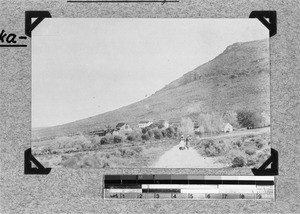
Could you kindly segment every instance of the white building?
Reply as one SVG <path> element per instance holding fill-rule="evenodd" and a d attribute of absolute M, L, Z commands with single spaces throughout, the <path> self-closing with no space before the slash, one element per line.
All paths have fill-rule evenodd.
<path fill-rule="evenodd" d="M 169 121 L 167 120 L 160 120 L 156 123 L 159 125 L 163 127 L 163 128 L 167 128 L 171 125 L 169 125 Z"/>
<path fill-rule="evenodd" d="M 151 125 L 152 124 L 154 123 L 151 121 L 141 121 L 138 123 L 138 127 L 141 128 L 145 128 Z"/>
<path fill-rule="evenodd" d="M 223 130 L 221 131 L 226 132 L 232 132 L 233 130 L 233 126 L 229 123 L 225 123 L 223 126 Z"/>
<path fill-rule="evenodd" d="M 123 123 L 119 123 L 116 125 L 116 129 L 115 131 L 126 133 L 128 133 L 132 131 L 132 128 L 128 125 L 130 124 L 126 123 L 122 122 Z"/>

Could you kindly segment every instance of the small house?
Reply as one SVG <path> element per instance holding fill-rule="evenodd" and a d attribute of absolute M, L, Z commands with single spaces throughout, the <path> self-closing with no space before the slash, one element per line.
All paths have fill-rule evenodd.
<path fill-rule="evenodd" d="M 92 131 L 88 133 L 91 135 L 96 135 L 101 136 L 105 136 L 107 132 L 105 131 L 107 130 L 99 130 L 95 131 Z"/>
<path fill-rule="evenodd" d="M 229 123 L 225 123 L 223 126 L 223 130 L 222 131 L 226 133 L 227 132 L 232 132 L 233 130 L 233 126 Z"/>
<path fill-rule="evenodd" d="M 160 126 L 162 126 L 162 128 L 168 128 L 170 125 L 168 120 L 160 120 L 156 123 Z"/>
<path fill-rule="evenodd" d="M 145 128 L 151 125 L 152 124 L 154 123 L 151 121 L 141 121 L 138 123 L 138 127 L 141 128 Z"/>
<path fill-rule="evenodd" d="M 122 132 L 131 132 L 132 130 L 132 128 L 130 127 L 128 123 L 121 122 L 123 123 L 118 123 L 116 126 L 116 130 Z"/>

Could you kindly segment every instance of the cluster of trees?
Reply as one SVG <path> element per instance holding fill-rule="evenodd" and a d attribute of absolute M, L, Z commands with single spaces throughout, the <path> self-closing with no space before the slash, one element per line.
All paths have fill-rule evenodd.
<path fill-rule="evenodd" d="M 217 114 L 210 114 L 206 113 L 204 114 L 200 114 L 198 117 L 198 127 L 199 125 L 198 132 L 201 134 L 205 133 L 209 133 L 211 134 L 221 132 L 224 127 L 223 126 L 224 122 L 223 117 Z"/>
<path fill-rule="evenodd" d="M 159 127 L 153 126 L 148 126 L 150 127 L 143 128 L 142 131 L 142 136 L 141 136 L 143 140 L 149 140 L 152 138 L 153 138 L 158 140 L 166 137 L 170 138 L 179 136 L 178 135 L 178 129 L 175 127 L 169 127 L 165 129 Z"/>
<path fill-rule="evenodd" d="M 229 123 L 235 128 L 256 128 L 268 126 L 270 125 L 270 117 L 266 112 L 259 113 L 255 111 L 247 110 L 238 110 L 237 112 L 233 111 L 228 111 L 222 114 L 214 113 L 201 113 L 197 115 L 196 121 L 197 125 L 196 134 L 202 134 L 206 133 L 213 134 L 221 132 L 224 128 L 224 124 Z M 195 129 L 195 125 L 191 118 L 182 118 L 180 126 L 180 130 L 182 134 L 189 135 L 193 134 Z"/>
<path fill-rule="evenodd" d="M 127 135 L 123 134 L 116 134 L 118 135 L 108 133 L 105 136 L 100 139 L 100 144 L 106 144 L 119 143 L 127 141 L 147 141 L 151 139 L 155 139 L 158 140 L 164 138 L 168 138 L 177 137 L 178 135 L 178 129 L 173 127 L 163 128 L 163 126 L 155 125 L 156 124 L 152 125 L 142 129 L 143 130 L 135 130 L 128 134 Z"/>
<path fill-rule="evenodd" d="M 242 110 L 237 112 L 237 120 L 239 124 L 241 127 L 254 128 L 262 127 L 271 125 L 270 124 L 270 116 L 264 112 L 262 113 L 260 113 L 248 110 Z"/>

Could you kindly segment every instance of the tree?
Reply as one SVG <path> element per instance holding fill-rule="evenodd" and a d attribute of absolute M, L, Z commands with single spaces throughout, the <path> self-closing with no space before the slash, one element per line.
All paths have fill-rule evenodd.
<path fill-rule="evenodd" d="M 148 141 L 150 138 L 148 134 L 142 134 L 141 138 L 143 139 L 141 140 L 145 140 Z"/>
<path fill-rule="evenodd" d="M 92 140 L 92 143 L 94 147 L 99 147 L 97 146 L 101 145 L 101 138 L 99 136 L 95 135 Z"/>
<path fill-rule="evenodd" d="M 218 114 L 212 114 L 211 119 L 211 132 L 213 133 L 217 133 L 221 131 L 222 131 L 224 122 L 223 121 L 222 117 Z"/>
<path fill-rule="evenodd" d="M 168 127 L 166 130 L 166 136 L 170 138 L 174 135 L 173 134 L 175 131 L 173 127 Z"/>
<path fill-rule="evenodd" d="M 161 139 L 163 137 L 161 131 L 158 129 L 154 129 L 153 131 L 155 139 Z"/>
<path fill-rule="evenodd" d="M 209 134 L 217 133 L 221 131 L 223 127 L 223 123 L 224 123 L 222 118 L 219 114 L 211 113 L 213 114 L 205 113 L 201 113 L 198 117 L 199 132 L 200 134 L 207 133 L 211 133 Z"/>
<path fill-rule="evenodd" d="M 180 131 L 185 135 L 193 135 L 194 133 L 194 125 L 193 121 L 189 118 L 182 118 L 181 121 L 180 127 Z"/>
<path fill-rule="evenodd" d="M 113 131 L 112 127 L 109 125 L 108 125 L 104 128 L 106 128 L 106 133 L 112 133 Z"/>
<path fill-rule="evenodd" d="M 229 110 L 230 111 L 226 111 L 223 115 L 222 117 L 224 122 L 226 123 L 230 123 L 233 127 L 238 127 L 239 125 L 237 117 L 237 113 L 235 111 Z"/>
<path fill-rule="evenodd" d="M 114 143 L 120 143 L 124 140 L 123 139 L 121 136 L 117 135 L 115 136 L 114 137 Z"/>
<path fill-rule="evenodd" d="M 210 118 L 211 116 L 209 114 L 205 113 L 201 113 L 200 115 L 199 113 L 198 120 L 199 130 L 201 134 L 205 133 L 210 132 L 211 128 L 210 127 L 211 123 L 210 122 L 211 118 Z"/>
<path fill-rule="evenodd" d="M 101 138 L 100 143 L 103 144 L 109 144 L 109 142 L 107 138 L 106 137 L 102 137 L 104 138 Z"/>
<path fill-rule="evenodd" d="M 247 110 L 241 110 L 237 112 L 237 117 L 239 124 L 243 127 L 250 127 L 254 128 L 261 127 L 262 125 L 262 116 L 258 113 L 253 111 Z"/>

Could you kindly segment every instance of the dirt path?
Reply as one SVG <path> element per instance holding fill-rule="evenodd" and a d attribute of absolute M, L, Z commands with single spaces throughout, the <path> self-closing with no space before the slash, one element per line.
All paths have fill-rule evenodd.
<path fill-rule="evenodd" d="M 152 168 L 222 168 L 226 166 L 222 164 L 217 162 L 218 159 L 214 157 L 202 157 L 196 150 L 191 147 L 187 150 L 179 150 L 179 145 L 177 145 L 172 148 L 163 154 L 156 163 L 149 167 Z"/>

